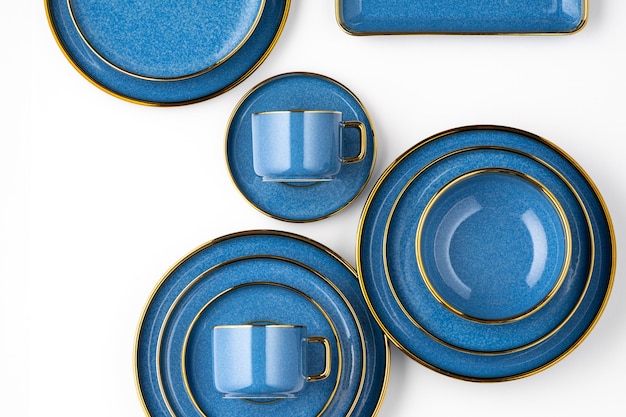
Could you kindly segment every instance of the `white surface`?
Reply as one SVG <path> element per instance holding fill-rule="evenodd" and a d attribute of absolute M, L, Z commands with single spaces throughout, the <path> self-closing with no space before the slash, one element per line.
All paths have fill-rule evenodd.
<path fill-rule="evenodd" d="M 163 273 L 182 256 L 205 241 L 239 230 L 267 228 L 291 231 L 321 241 L 354 265 L 357 224 L 365 198 L 384 168 L 413 144 L 442 130 L 468 124 L 489 123 L 509 125 L 536 133 L 556 143 L 581 164 L 600 189 L 612 214 L 618 244 L 626 232 L 625 100 L 626 94 L 626 2 L 622 0 L 591 0 L 588 26 L 575 36 L 465 36 L 351 37 L 336 25 L 333 0 L 293 0 L 285 30 L 268 60 L 239 87 L 210 101 L 177 108 L 151 108 L 121 101 L 92 86 L 73 69 L 57 47 L 49 29 L 41 0 L 9 2 L 0 15 L 3 47 L 3 114 L 0 136 L 0 415 L 81 417 L 143 416 L 134 385 L 132 362 L 135 331 L 148 296 Z M 364 194 L 346 210 L 326 220 L 307 224 L 291 224 L 268 218 L 249 205 L 230 181 L 224 159 L 224 134 L 229 115 L 241 97 L 256 84 L 274 75 L 294 70 L 325 74 L 345 84 L 363 101 L 374 123 L 379 143 L 375 172 Z M 581 346 L 559 363 L 537 375 L 514 382 L 491 384 L 469 383 L 442 376 L 414 362 L 393 347 L 390 380 L 380 417 L 451 415 L 482 416 L 626 415 L 626 366 L 626 291 L 623 268 L 618 267 L 612 296 L 599 323 Z"/>

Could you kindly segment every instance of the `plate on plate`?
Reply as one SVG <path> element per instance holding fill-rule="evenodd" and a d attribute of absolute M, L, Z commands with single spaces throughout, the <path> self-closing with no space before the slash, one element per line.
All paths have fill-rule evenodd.
<path fill-rule="evenodd" d="M 72 65 L 90 82 L 112 95 L 135 103 L 167 106 L 193 103 L 216 96 L 234 87 L 252 73 L 269 54 L 281 33 L 289 10 L 290 0 L 251 0 L 226 8 L 222 2 L 158 2 L 157 6 L 143 7 L 141 3 L 110 0 L 103 2 L 89 2 L 85 0 L 45 0 L 45 7 L 52 32 L 59 46 Z"/>
<path fill-rule="evenodd" d="M 262 292 L 267 295 L 277 294 L 275 281 L 280 274 L 275 274 L 267 283 L 255 282 L 253 276 L 236 277 L 229 272 L 229 268 L 248 268 L 244 258 L 277 258 L 261 261 L 252 259 L 248 262 L 267 262 L 273 266 L 267 273 L 292 269 L 302 275 L 313 279 L 281 287 L 292 300 L 307 308 L 303 317 L 316 318 L 310 322 L 321 331 L 329 332 L 334 325 L 339 336 L 346 329 L 359 325 L 365 342 L 361 360 L 355 357 L 354 362 L 365 363 L 364 375 L 361 370 L 350 377 L 362 380 L 358 392 L 334 399 L 336 410 L 348 407 L 353 415 L 376 415 L 383 399 L 387 384 L 389 365 L 389 354 L 386 337 L 373 319 L 362 296 L 354 270 L 329 249 L 311 240 L 285 232 L 269 231 L 247 231 L 224 236 L 207 243 L 189 254 L 166 273 L 152 294 L 141 318 L 136 341 L 135 368 L 138 393 L 147 414 L 153 417 L 171 416 L 170 398 L 186 400 L 187 411 L 197 410 L 190 399 L 181 392 L 187 385 L 197 404 L 207 408 L 205 393 L 196 388 L 198 383 L 205 381 L 209 374 L 200 370 L 187 373 L 187 384 L 182 373 L 169 372 L 178 360 L 182 367 L 182 351 L 186 352 L 185 363 L 198 363 L 208 340 L 199 332 L 201 324 L 211 322 L 214 312 L 221 312 L 212 308 L 237 302 L 241 310 L 246 310 L 239 297 L 246 295 L 244 291 Z M 225 275 L 223 296 L 210 298 L 217 275 L 211 275 L 211 271 Z M 350 307 L 330 306 L 330 300 L 337 300 L 341 293 Z M 352 339 L 341 346 L 357 355 L 360 350 L 351 350 L 351 346 L 359 346 L 360 340 Z M 194 324 L 189 326 L 176 327 L 167 316 Z M 167 371 L 163 381 L 172 376 L 173 382 L 162 385 L 161 370 Z M 295 287 L 304 288 L 317 295 L 314 299 Z M 355 318 L 345 317 L 345 312 L 351 308 Z M 333 285 L 323 283 L 322 275 Z M 172 347 L 180 354 L 170 355 Z M 285 310 L 276 314 L 293 314 Z M 167 400 L 162 392 L 163 388 L 169 396 Z M 338 386 L 336 393 L 345 392 Z M 256 308 L 251 302 L 251 313 Z M 337 316 L 341 310 L 342 321 Z M 326 314 L 329 319 L 320 320 Z M 264 272 L 254 276 L 264 276 Z M 203 280 L 204 273 L 208 279 Z"/>
<path fill-rule="evenodd" d="M 345 298 L 328 279 L 305 266 L 285 258 L 253 256 L 233 259 L 209 269 L 191 282 L 172 305 L 161 330 L 158 359 L 163 395 L 175 416 L 262 416 L 285 415 L 302 416 L 319 415 L 326 412 L 330 415 L 347 415 L 356 402 L 364 377 L 364 343 L 359 323 Z M 331 375 L 322 381 L 310 383 L 292 399 L 279 401 L 261 402 L 227 399 L 213 387 L 211 328 L 218 325 L 247 324 L 256 322 L 265 322 L 306 326 L 311 334 L 327 337 L 332 355 Z M 323 363 L 323 351 L 310 349 L 312 359 L 309 363 L 311 373 L 320 372 L 314 365 Z"/>
<path fill-rule="evenodd" d="M 469 148 L 444 157 L 415 174 L 400 193 L 389 215 L 383 244 L 386 279 L 398 305 L 414 325 L 439 342 L 452 348 L 473 353 L 495 354 L 520 350 L 544 340 L 563 326 L 584 295 L 589 281 L 593 253 L 587 213 L 571 187 L 548 166 L 521 152 L 492 147 L 488 148 Z M 568 238 L 550 245 L 547 239 L 541 243 L 541 218 L 550 226 L 549 220 L 559 223 L 560 215 L 553 203 L 542 190 L 530 189 L 528 194 L 510 184 L 511 178 L 504 177 L 506 184 L 497 183 L 494 189 L 489 188 L 454 203 L 455 210 L 468 209 L 464 214 L 478 215 L 483 207 L 493 203 L 492 209 L 510 208 L 512 212 L 496 213 L 483 210 L 487 218 L 472 222 L 472 216 L 454 219 L 455 234 L 445 233 L 445 223 L 438 233 L 450 238 L 449 247 L 434 259 L 432 251 L 423 257 L 448 274 L 453 268 L 457 278 L 440 290 L 447 300 L 456 300 L 460 304 L 483 312 L 487 307 L 510 314 L 512 309 L 517 313 L 529 312 L 512 320 L 476 320 L 455 311 L 436 298 L 428 287 L 427 275 L 418 263 L 416 246 L 419 241 L 421 219 L 432 199 L 448 184 L 458 178 L 477 172 L 485 174 L 523 175 L 520 180 L 532 179 L 543 186 L 562 212 L 565 229 L 551 231 L 546 227 L 545 235 L 567 232 Z M 540 281 L 528 285 L 528 279 L 537 280 L 530 274 L 538 271 L 545 273 L 543 287 Z M 505 205 L 500 199 L 518 199 L 519 206 Z M 432 230 L 428 239 L 431 246 L 436 244 Z M 488 232 L 495 227 L 489 240 L 481 235 Z M 533 217 L 532 234 L 526 226 Z M 441 258 L 445 253 L 451 254 L 446 263 Z M 480 227 L 476 237 L 473 232 L 472 226 Z M 441 278 L 440 286 L 449 283 Z M 513 196 L 502 194 L 515 191 Z M 529 199 L 538 199 L 530 205 Z"/>
<path fill-rule="evenodd" d="M 490 0 L 336 0 L 336 16 L 339 24 L 347 33 L 356 35 L 399 34 L 565 34 L 577 32 L 583 28 L 587 20 L 588 0 L 565 0 L 543 1 L 512 0 L 508 1 Z"/>
<path fill-rule="evenodd" d="M 346 207 L 360 195 L 371 175 L 375 161 L 376 145 L 372 123 L 364 107 L 354 94 L 341 84 L 325 76 L 309 73 L 288 73 L 276 76 L 261 83 L 252 89 L 235 108 L 228 125 L 226 137 L 226 156 L 231 178 L 244 197 L 256 208 L 263 213 L 277 219 L 292 222 L 308 222 L 322 219 L 337 213 Z M 277 110 L 328 110 L 341 112 L 344 120 L 360 121 L 364 124 L 367 134 L 366 156 L 359 162 L 342 165 L 340 172 L 330 181 L 311 183 L 298 183 L 264 182 L 254 171 L 252 149 L 251 114 L 258 112 L 267 112 Z M 358 129 L 346 129 L 344 135 L 344 156 L 359 154 L 360 141 Z"/>
<path fill-rule="evenodd" d="M 615 273 L 615 241 L 609 214 L 599 193 L 586 173 L 567 155 L 551 143 L 533 134 L 514 128 L 487 125 L 463 127 L 449 130 L 428 138 L 407 151 L 386 169 L 369 195 L 360 221 L 357 245 L 357 267 L 363 291 L 373 314 L 389 338 L 410 357 L 430 368 L 447 375 L 471 381 L 498 381 L 516 379 L 534 374 L 552 365 L 564 357 L 583 341 L 598 320 L 608 300 Z M 591 275 L 588 287 L 574 312 L 560 328 L 546 339 L 522 350 L 494 355 L 471 353 L 441 343 L 416 326 L 400 308 L 387 280 L 383 256 L 388 218 L 399 196 L 416 174 L 439 159 L 456 152 L 475 147 L 496 147 L 530 155 L 553 169 L 572 188 L 589 217 L 590 231 L 593 247 Z M 415 262 L 414 250 L 406 264 Z"/>

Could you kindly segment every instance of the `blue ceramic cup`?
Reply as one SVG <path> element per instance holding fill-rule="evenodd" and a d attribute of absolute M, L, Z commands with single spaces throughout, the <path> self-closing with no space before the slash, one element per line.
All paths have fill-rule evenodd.
<path fill-rule="evenodd" d="M 355 163 L 363 160 L 366 154 L 367 136 L 365 125 L 359 121 L 342 121 L 342 113 L 337 111 L 290 110 L 252 113 L 252 134 L 254 171 L 263 181 L 294 182 L 328 181 L 338 174 L 343 164 Z M 346 127 L 358 129 L 360 137 L 360 149 L 357 155 L 349 157 L 343 156 L 343 131 Z"/>
<path fill-rule="evenodd" d="M 307 336 L 307 330 L 305 326 L 272 324 L 253 324 L 249 325 L 227 325 L 213 327 L 213 367 L 215 388 L 227 398 L 246 398 L 250 399 L 273 398 L 292 398 L 304 388 L 306 382 L 320 381 L 328 377 L 331 371 L 331 353 L 329 340 L 322 336 Z M 306 372 L 308 343 L 321 343 L 325 351 L 324 369 L 320 374 L 310 375 Z"/>

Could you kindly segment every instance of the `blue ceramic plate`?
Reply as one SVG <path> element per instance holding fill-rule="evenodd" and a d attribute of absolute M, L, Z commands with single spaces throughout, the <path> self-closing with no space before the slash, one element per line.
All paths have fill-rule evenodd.
<path fill-rule="evenodd" d="M 608 212 L 600 195 L 588 176 L 569 156 L 549 142 L 533 134 L 516 129 L 498 126 L 468 126 L 440 133 L 418 144 L 399 157 L 383 174 L 368 197 L 360 222 L 357 245 L 357 269 L 361 278 L 361 286 L 372 312 L 387 335 L 395 344 L 412 358 L 434 370 L 453 377 L 474 381 L 498 381 L 514 379 L 534 374 L 552 365 L 564 357 L 583 341 L 599 318 L 609 297 L 615 271 L 615 247 L 614 236 Z M 569 319 L 551 336 L 525 349 L 496 355 L 471 353 L 442 343 L 415 325 L 400 307 L 386 277 L 383 255 L 385 248 L 385 235 L 390 215 L 399 196 L 416 174 L 446 155 L 475 147 L 498 147 L 531 155 L 551 168 L 570 185 L 589 217 L 592 252 L 591 279 L 581 301 Z M 415 252 L 405 261 L 408 267 L 415 262 Z"/>
<path fill-rule="evenodd" d="M 235 108 L 227 130 L 226 145 L 226 156 L 231 176 L 238 189 L 250 203 L 260 211 L 276 219 L 293 222 L 307 222 L 326 218 L 340 211 L 357 198 L 364 188 L 371 174 L 374 165 L 376 149 L 373 128 L 365 109 L 357 98 L 346 87 L 331 79 L 321 75 L 305 73 L 290 73 L 277 76 L 263 82 L 252 89 Z M 256 112 L 279 110 L 304 110 L 329 110 L 342 112 L 344 120 L 357 120 L 364 123 L 368 134 L 366 155 L 362 161 L 342 166 L 338 175 L 331 181 L 312 183 L 289 183 L 264 182 L 254 173 L 252 152 L 251 115 Z M 359 137 L 357 129 L 345 129 L 345 156 L 356 155 L 359 151 Z"/>
<path fill-rule="evenodd" d="M 180 1 L 176 2 L 156 0 L 147 3 L 118 0 L 102 0 L 97 2 L 85 0 L 66 0 L 76 28 L 83 40 L 97 56 L 119 70 L 141 78 L 160 80 L 170 80 L 186 78 L 206 72 L 224 62 L 242 46 L 254 30 L 263 12 L 264 0 L 249 0 L 233 3 L 218 1 Z"/>
<path fill-rule="evenodd" d="M 232 88 L 252 73 L 268 55 L 280 35 L 287 16 L 290 0 L 251 0 L 234 8 L 232 13 L 219 2 L 212 2 L 208 5 L 195 2 L 185 3 L 159 2 L 136 15 L 138 5 L 121 2 L 115 10 L 109 7 L 114 0 L 107 0 L 106 4 L 81 0 L 45 0 L 45 6 L 52 31 L 61 49 L 73 66 L 87 79 L 101 89 L 117 97 L 136 103 L 155 105 L 176 105 L 193 103 L 216 96 Z M 185 30 L 165 30 L 163 34 L 153 29 L 159 27 L 166 28 L 184 26 Z M 185 47 L 170 48 L 169 43 L 180 43 L 182 38 Z M 172 53 L 164 54 L 163 49 L 169 49 Z M 189 20 L 198 24 L 188 26 Z M 122 15 L 114 15 L 113 10 Z M 145 25 L 136 28 L 138 23 Z"/>
<path fill-rule="evenodd" d="M 327 411 L 352 408 L 352 415 L 376 415 L 383 399 L 388 377 L 389 355 L 386 338 L 371 316 L 359 287 L 355 271 L 329 249 L 308 239 L 284 232 L 264 231 L 248 231 L 225 236 L 205 244 L 182 259 L 165 275 L 152 294 L 140 322 L 136 345 L 135 367 L 138 392 L 146 413 L 153 417 L 169 417 L 171 406 L 162 394 L 162 389 L 174 398 L 185 402 L 185 411 L 197 416 L 198 412 L 185 387 L 185 374 L 187 378 L 188 388 L 197 404 L 209 409 L 212 392 L 201 391 L 198 384 L 204 384 L 210 374 L 196 370 L 207 341 L 202 326 L 215 318 L 213 313 L 233 314 L 230 308 L 221 308 L 237 303 L 244 315 L 256 310 L 248 295 L 249 290 L 261 294 L 277 294 L 302 307 L 302 318 L 307 320 L 307 326 L 332 335 L 334 340 L 346 338 L 344 331 L 358 323 L 362 333 L 362 338 L 350 331 L 349 342 L 343 342 L 341 349 L 363 357 L 352 360 L 365 364 L 364 377 L 359 369 L 351 378 L 362 379 L 360 391 L 354 395 L 340 396 L 346 392 L 341 385 L 354 386 L 341 378 Z M 243 277 L 232 276 L 232 271 L 247 267 L 246 257 L 284 258 L 284 260 L 249 260 L 273 265 L 267 272 L 262 268 Z M 320 410 L 311 409 L 320 405 L 319 398 L 313 397 L 298 404 L 306 406 L 307 415 L 313 415 Z M 229 283 L 224 293 L 213 300 L 210 296 L 222 280 Z M 177 360 L 181 367 L 185 351 L 185 371 L 171 372 Z M 276 319 L 285 319 L 279 315 L 294 314 L 282 308 L 276 308 Z M 338 300 L 342 294 L 349 303 L 331 306 L 331 300 Z M 305 280 L 281 275 L 282 271 L 295 272 Z M 304 411 L 294 405 L 287 414 L 301 415 Z M 176 326 L 174 320 L 183 320 L 188 324 L 191 317 L 193 326 Z M 259 411 L 247 415 L 265 415 L 264 405 L 255 404 Z M 277 291 L 276 279 L 287 280 L 290 285 L 283 286 Z M 296 287 L 309 289 L 322 299 L 311 297 Z M 356 318 L 344 317 L 350 308 Z M 258 281 L 257 276 L 270 280 L 264 284 Z M 241 297 L 246 297 L 250 306 L 241 303 Z M 332 331 L 333 326 L 341 337 L 335 337 Z M 363 353 L 353 346 L 364 346 Z M 315 391 L 315 384 L 306 388 Z M 322 277 L 326 277 L 332 285 L 326 283 Z M 198 279 L 197 285 L 189 285 Z M 320 384 L 317 389 L 327 388 Z"/>
<path fill-rule="evenodd" d="M 559 0 L 549 1 L 515 0 L 506 1 L 495 0 L 336 0 L 336 13 L 339 24 L 347 32 L 355 35 L 440 33 L 447 34 L 542 34 L 573 33 L 583 28 L 587 18 L 587 0 Z"/>
<path fill-rule="evenodd" d="M 232 260 L 210 269 L 189 284 L 172 306 L 161 330 L 159 360 L 160 379 L 163 385 L 163 393 L 175 416 L 233 416 L 249 415 L 268 416 L 289 414 L 295 416 L 318 415 L 325 411 L 332 415 L 346 415 L 356 401 L 364 373 L 362 331 L 347 302 L 324 278 L 306 267 L 283 258 L 247 257 Z M 213 386 L 211 328 L 216 325 L 247 324 L 258 321 L 307 326 L 311 335 L 326 336 L 331 344 L 333 366 L 329 377 L 325 380 L 309 384 L 293 399 L 262 403 L 224 398 Z M 310 373 L 320 372 L 318 364 L 323 363 L 323 352 L 311 350 Z"/>
<path fill-rule="evenodd" d="M 565 324 L 582 298 L 588 285 L 592 260 L 592 250 L 588 218 L 575 193 L 551 168 L 523 153 L 495 148 L 472 148 L 446 156 L 414 176 L 399 195 L 388 219 L 388 227 L 384 237 L 385 274 L 399 306 L 416 326 L 442 344 L 469 352 L 500 353 L 523 349 L 544 340 Z M 447 183 L 469 172 L 489 171 L 494 169 L 505 170 L 532 178 L 543 185 L 552 195 L 561 208 L 569 231 L 569 249 L 563 241 L 562 253 L 549 254 L 554 266 L 543 288 L 519 287 L 514 285 L 518 280 L 504 284 L 500 282 L 523 252 L 525 248 L 502 248 L 491 239 L 472 243 L 483 252 L 475 254 L 477 260 L 484 256 L 494 258 L 489 262 L 480 262 L 476 265 L 461 265 L 483 280 L 492 275 L 493 282 L 485 282 L 489 289 L 500 288 L 505 294 L 490 294 L 486 300 L 467 298 L 467 304 L 480 307 L 506 295 L 512 286 L 520 299 L 505 300 L 506 311 L 514 307 L 521 313 L 545 300 L 537 310 L 516 320 L 486 321 L 471 320 L 448 308 L 431 294 L 416 260 L 416 245 L 420 218 L 431 200 Z M 510 187 L 503 187 L 489 193 L 489 197 L 505 198 L 499 193 L 512 191 Z M 524 195 L 527 204 L 530 196 L 541 200 L 535 206 L 545 203 L 543 195 Z M 506 223 L 499 228 L 509 232 L 512 225 Z M 528 259 L 522 266 L 526 271 L 531 269 Z M 527 247 L 527 240 L 519 236 L 516 243 L 523 242 Z M 473 269 L 487 266 L 487 271 L 480 272 Z M 553 264 L 546 259 L 546 267 Z M 498 259 L 503 270 L 497 268 Z M 567 273 L 561 275 L 564 265 Z M 474 277 L 461 276 L 470 280 Z M 498 254 L 489 254 L 495 250 Z"/>

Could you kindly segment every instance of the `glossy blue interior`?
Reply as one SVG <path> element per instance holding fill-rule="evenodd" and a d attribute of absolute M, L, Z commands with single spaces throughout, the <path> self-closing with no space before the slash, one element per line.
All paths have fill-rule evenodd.
<path fill-rule="evenodd" d="M 336 0 L 338 19 L 343 28 L 352 34 L 406 33 L 570 33 L 580 29 L 585 23 L 587 8 L 586 0 L 424 0 Z"/>
<path fill-rule="evenodd" d="M 437 196 L 423 218 L 423 226 L 417 239 L 420 245 L 419 252 L 427 280 L 439 298 L 462 316 L 487 321 L 500 321 L 515 318 L 531 311 L 541 304 L 558 285 L 567 259 L 569 233 L 555 204 L 537 184 L 512 171 L 488 171 L 471 174 L 447 187 Z"/>

